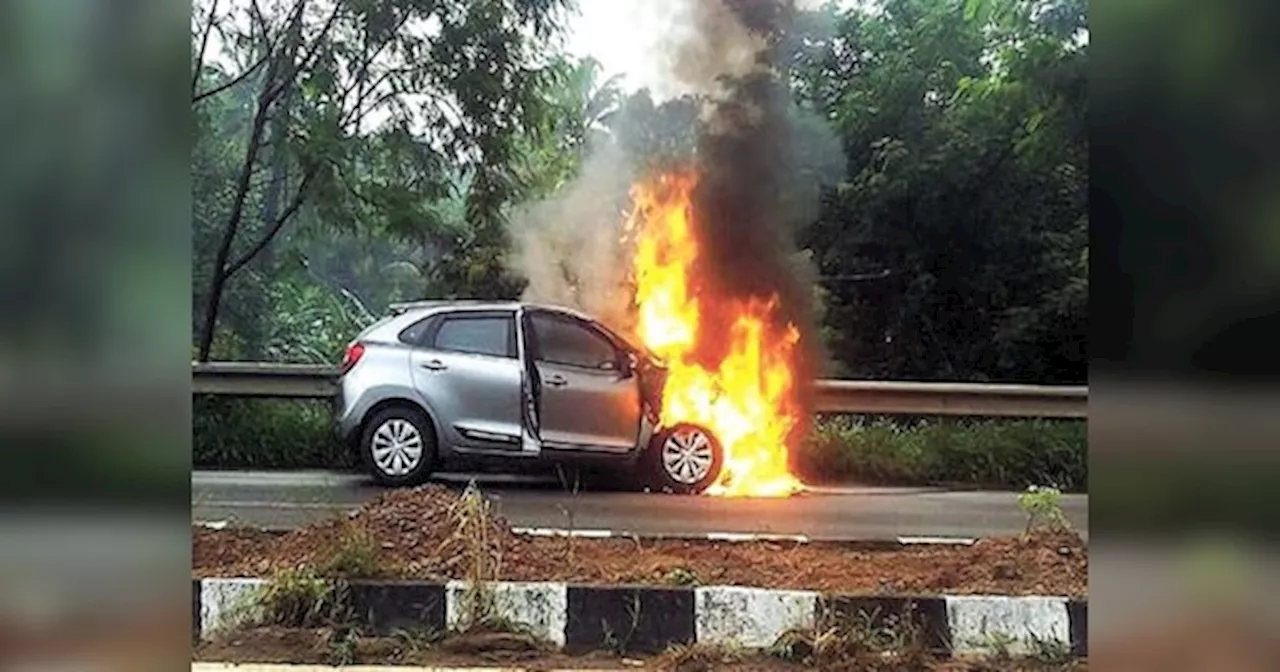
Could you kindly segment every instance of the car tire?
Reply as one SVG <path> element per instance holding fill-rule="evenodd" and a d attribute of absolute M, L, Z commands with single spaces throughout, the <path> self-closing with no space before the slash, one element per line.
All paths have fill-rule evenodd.
<path fill-rule="evenodd" d="M 717 480 L 723 467 L 724 455 L 721 444 L 710 431 L 697 425 L 683 423 L 662 430 L 654 436 L 649 449 L 649 470 L 657 490 L 680 494 L 697 494 L 704 491 Z"/>
<path fill-rule="evenodd" d="M 437 455 L 437 445 L 434 427 L 427 415 L 419 409 L 406 406 L 393 406 L 379 410 L 366 421 L 361 437 L 360 450 L 366 468 L 378 484 L 388 487 L 404 487 L 417 485 L 426 481 L 434 468 Z"/>

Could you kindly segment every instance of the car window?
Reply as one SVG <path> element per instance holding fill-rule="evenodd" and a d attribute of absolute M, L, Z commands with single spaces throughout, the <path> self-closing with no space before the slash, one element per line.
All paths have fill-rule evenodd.
<path fill-rule="evenodd" d="M 564 319 L 543 315 L 534 315 L 532 321 L 537 340 L 540 361 L 600 370 L 605 362 L 616 363 L 617 353 L 610 341 L 601 334 L 585 326 Z"/>
<path fill-rule="evenodd" d="M 510 317 L 487 316 L 485 317 L 447 317 L 443 319 L 435 335 L 434 346 L 438 350 L 505 357 L 515 357 L 513 329 L 514 321 Z"/>

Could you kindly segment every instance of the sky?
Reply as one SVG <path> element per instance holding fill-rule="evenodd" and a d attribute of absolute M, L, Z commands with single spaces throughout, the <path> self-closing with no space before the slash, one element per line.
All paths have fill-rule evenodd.
<path fill-rule="evenodd" d="M 569 22 L 566 47 L 575 57 L 591 56 L 601 63 L 603 70 L 602 79 L 615 75 L 622 75 L 621 89 L 628 92 L 647 87 L 660 96 L 665 84 L 655 54 L 655 46 L 670 28 L 669 22 L 658 18 L 670 14 L 681 2 L 677 0 L 576 0 L 581 13 Z M 871 4 L 868 0 L 836 0 L 835 5 L 843 7 Z M 822 4 L 822 0 L 797 0 L 797 4 L 803 8 L 814 8 Z"/>
<path fill-rule="evenodd" d="M 657 0 L 577 0 L 582 13 L 569 22 L 566 48 L 574 55 L 580 57 L 591 56 L 601 63 L 603 71 L 602 79 L 615 75 L 623 75 L 622 88 L 628 91 L 654 85 L 656 77 L 651 59 L 655 21 L 652 10 L 646 10 L 640 3 L 651 6 L 666 4 Z"/>

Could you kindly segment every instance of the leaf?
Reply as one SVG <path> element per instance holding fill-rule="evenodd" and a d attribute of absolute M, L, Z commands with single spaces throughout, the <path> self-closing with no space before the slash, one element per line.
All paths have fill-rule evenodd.
<path fill-rule="evenodd" d="M 985 14 L 987 10 L 990 0 L 965 0 L 963 15 L 965 22 L 972 22 L 980 17 L 985 18 Z"/>

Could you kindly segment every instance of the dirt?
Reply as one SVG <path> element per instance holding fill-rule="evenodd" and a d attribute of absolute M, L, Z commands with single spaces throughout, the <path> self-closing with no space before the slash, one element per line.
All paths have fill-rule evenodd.
<path fill-rule="evenodd" d="M 407 635 L 399 637 L 363 637 L 330 629 L 290 629 L 270 627 L 242 631 L 194 647 L 193 660 L 230 663 L 282 663 L 328 665 L 408 665 L 470 667 L 514 666 L 529 670 L 574 669 L 615 670 L 630 669 L 696 671 L 706 670 L 761 671 L 808 669 L 841 670 L 930 670 L 960 672 L 1019 670 L 1086 670 L 1085 661 L 1049 663 L 1031 660 L 934 660 L 918 658 L 893 662 L 874 653 L 847 659 L 788 661 L 762 654 L 753 655 L 705 647 L 689 646 L 675 647 L 660 656 L 632 657 L 603 652 L 572 656 L 554 652 L 534 641 L 506 633 L 477 633 L 455 636 L 437 641 L 419 640 Z"/>
<path fill-rule="evenodd" d="M 655 584 L 738 585 L 862 594 L 1035 594 L 1083 597 L 1087 594 L 1088 547 L 1077 535 L 1068 531 L 1038 532 L 1024 536 L 981 539 L 971 546 L 926 545 L 879 550 L 856 544 L 775 542 L 731 542 L 527 537 L 513 534 L 502 519 L 493 519 L 487 527 L 489 545 L 500 564 L 497 579 L 517 581 L 560 581 L 595 584 Z M 460 496 L 439 485 L 387 492 L 347 518 L 325 521 L 282 534 L 242 528 L 193 529 L 193 571 L 195 576 L 265 576 L 303 564 L 330 565 L 336 549 L 352 549 L 354 539 L 365 537 L 374 545 L 367 552 L 376 567 L 363 566 L 363 576 L 437 581 L 466 578 L 472 546 L 458 534 L 450 512 Z"/>

